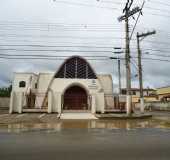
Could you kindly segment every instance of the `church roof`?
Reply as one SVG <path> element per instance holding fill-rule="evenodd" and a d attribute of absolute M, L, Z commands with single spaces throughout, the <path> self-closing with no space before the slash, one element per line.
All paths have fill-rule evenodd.
<path fill-rule="evenodd" d="M 79 56 L 73 56 L 69 58 L 64 61 L 64 62 L 56 73 L 55 76 L 55 78 L 72 78 L 89 79 L 97 79 L 97 76 L 93 69 L 87 61 L 83 58 Z"/>

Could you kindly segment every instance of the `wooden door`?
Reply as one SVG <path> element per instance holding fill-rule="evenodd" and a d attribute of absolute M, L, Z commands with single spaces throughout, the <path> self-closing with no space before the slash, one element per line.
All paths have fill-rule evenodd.
<path fill-rule="evenodd" d="M 87 96 L 86 91 L 82 88 L 78 86 L 75 86 L 68 88 L 65 93 L 64 96 L 64 108 L 62 109 L 67 110 L 86 110 L 88 109 L 87 100 Z"/>

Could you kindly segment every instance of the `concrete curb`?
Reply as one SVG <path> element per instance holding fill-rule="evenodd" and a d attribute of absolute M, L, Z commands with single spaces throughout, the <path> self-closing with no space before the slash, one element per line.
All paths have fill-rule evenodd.
<path fill-rule="evenodd" d="M 148 113 L 144 113 L 146 114 L 133 114 L 129 116 L 130 115 L 124 114 L 96 114 L 96 117 L 100 119 L 140 119 L 151 118 L 152 116 L 152 114 Z"/>

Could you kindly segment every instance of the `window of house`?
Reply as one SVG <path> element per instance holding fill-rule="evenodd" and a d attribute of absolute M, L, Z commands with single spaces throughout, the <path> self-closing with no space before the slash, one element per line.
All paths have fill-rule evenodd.
<path fill-rule="evenodd" d="M 136 95 L 136 91 L 133 91 L 132 94 L 135 95 Z"/>
<path fill-rule="evenodd" d="M 26 86 L 26 82 L 25 81 L 21 81 L 20 80 L 19 85 L 20 88 L 24 88 Z"/>
<path fill-rule="evenodd" d="M 37 85 L 38 86 L 36 82 L 35 84 L 35 89 L 37 89 Z"/>
<path fill-rule="evenodd" d="M 125 94 L 127 93 L 125 89 L 123 89 L 122 92 L 123 95 L 127 95 Z"/>

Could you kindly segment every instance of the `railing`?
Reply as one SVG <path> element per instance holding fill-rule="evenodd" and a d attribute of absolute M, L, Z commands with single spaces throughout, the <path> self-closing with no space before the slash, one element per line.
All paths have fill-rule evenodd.
<path fill-rule="evenodd" d="M 144 105 L 146 110 L 161 110 L 164 111 L 162 110 L 169 111 L 170 111 L 170 102 L 161 102 L 157 101 L 159 102 L 145 102 Z M 136 103 L 135 106 L 138 110 L 140 107 L 140 103 Z"/>
<path fill-rule="evenodd" d="M 48 108 L 48 95 L 47 97 L 46 93 L 31 93 L 27 95 L 24 95 L 24 100 L 23 107 L 26 109 L 44 109 Z"/>
<path fill-rule="evenodd" d="M 105 94 L 104 99 L 105 97 L 105 111 L 124 111 L 126 107 L 126 103 L 125 102 L 121 102 L 119 99 L 119 96 L 115 96 L 111 94 Z"/>

